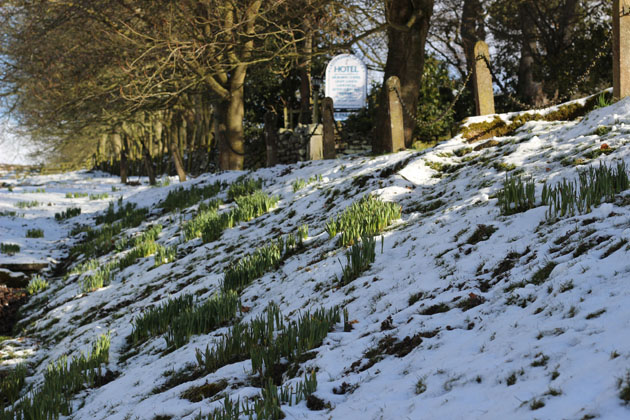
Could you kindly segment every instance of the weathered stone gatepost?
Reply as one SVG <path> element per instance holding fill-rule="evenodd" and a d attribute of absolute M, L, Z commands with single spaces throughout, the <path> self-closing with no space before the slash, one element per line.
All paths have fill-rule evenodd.
<path fill-rule="evenodd" d="M 493 94 L 492 77 L 489 67 L 490 58 L 488 45 L 483 41 L 478 41 L 474 47 L 474 52 L 475 60 L 473 70 L 473 80 L 475 97 L 476 111 L 476 115 L 486 115 L 495 113 L 494 98 Z"/>
<path fill-rule="evenodd" d="M 273 112 L 270 111 L 265 114 L 264 119 L 264 124 L 266 148 L 266 166 L 269 167 L 276 165 L 278 162 L 278 143 L 277 120 L 277 115 Z"/>
<path fill-rule="evenodd" d="M 335 124 L 334 117 L 334 108 L 333 99 L 327 96 L 322 102 L 321 115 L 323 127 L 323 159 L 336 159 L 334 124 Z"/>
<path fill-rule="evenodd" d="M 619 99 L 630 95 L 630 0 L 613 0 L 613 97 Z"/>
<path fill-rule="evenodd" d="M 391 135 L 390 138 L 391 144 L 384 144 L 384 152 L 396 152 L 405 149 L 404 136 L 404 132 L 403 109 L 399 94 L 400 94 L 401 87 L 399 78 L 395 76 L 392 76 L 387 79 L 386 84 L 388 99 L 388 106 L 390 126 Z"/>

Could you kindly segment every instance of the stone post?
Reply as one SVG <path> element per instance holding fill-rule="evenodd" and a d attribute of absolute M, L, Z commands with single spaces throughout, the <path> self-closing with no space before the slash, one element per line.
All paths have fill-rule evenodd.
<path fill-rule="evenodd" d="M 322 102 L 321 115 L 323 127 L 323 159 L 332 159 L 336 158 L 335 142 L 334 109 L 333 98 L 327 97 Z"/>
<path fill-rule="evenodd" d="M 619 99 L 630 95 L 630 0 L 613 0 L 613 97 Z"/>
<path fill-rule="evenodd" d="M 401 88 L 399 77 L 391 76 L 386 80 L 386 86 L 388 97 L 388 106 L 390 126 L 391 135 L 389 140 L 392 143 L 384 145 L 384 152 L 396 152 L 405 149 L 404 136 L 403 107 L 399 95 Z"/>
<path fill-rule="evenodd" d="M 278 144 L 277 121 L 277 116 L 274 112 L 268 111 L 264 117 L 264 124 L 266 148 L 266 166 L 268 167 L 276 165 L 278 162 Z"/>
<path fill-rule="evenodd" d="M 483 41 L 478 41 L 474 47 L 474 54 L 475 60 L 473 70 L 473 81 L 475 97 L 476 111 L 476 115 L 486 115 L 495 113 L 492 79 L 492 75 L 488 66 L 490 62 L 490 58 L 488 45 Z"/>

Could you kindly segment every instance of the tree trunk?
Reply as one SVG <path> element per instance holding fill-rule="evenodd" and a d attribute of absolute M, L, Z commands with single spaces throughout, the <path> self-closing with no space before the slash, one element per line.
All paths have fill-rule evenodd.
<path fill-rule="evenodd" d="M 219 152 L 220 168 L 223 170 L 242 170 L 244 161 L 244 131 L 243 127 L 244 109 L 244 92 L 243 85 L 245 76 L 243 73 L 240 83 L 234 76 L 231 82 L 232 87 L 231 94 L 228 100 L 222 102 L 219 106 L 219 113 L 221 121 L 219 123 L 219 135 L 220 143 Z"/>
<path fill-rule="evenodd" d="M 150 185 L 156 185 L 156 178 L 152 160 L 150 152 L 146 145 L 146 144 L 143 140 L 142 147 L 142 153 L 145 170 L 149 179 Z"/>
<path fill-rule="evenodd" d="M 431 17 L 433 10 L 434 0 L 385 0 L 386 15 L 389 25 L 387 32 L 388 38 L 388 52 L 383 81 L 392 76 L 397 76 L 401 83 L 400 95 L 405 108 L 404 123 L 405 145 L 409 147 L 412 141 L 415 124 L 414 118 L 416 111 L 424 63 L 425 45 Z M 387 102 L 387 92 L 383 89 L 380 96 L 375 133 L 373 140 L 373 152 L 378 153 L 385 151 L 385 145 L 391 144 L 390 135 L 390 125 Z"/>
<path fill-rule="evenodd" d="M 536 106 L 542 106 L 547 100 L 542 89 L 542 84 L 534 80 L 534 74 L 535 54 L 537 50 L 535 32 L 535 23 L 530 10 L 531 5 L 526 2 L 519 5 L 519 16 L 521 24 L 521 55 L 519 65 L 519 69 L 517 90 L 520 97 L 528 104 Z"/>
<path fill-rule="evenodd" d="M 128 142 L 126 136 L 117 134 L 117 136 L 120 136 L 122 140 L 121 142 L 120 163 L 120 173 L 121 183 L 126 184 L 128 180 Z"/>
<path fill-rule="evenodd" d="M 180 154 L 178 145 L 179 139 L 179 124 L 173 119 L 167 127 L 167 145 L 172 158 L 173 163 L 180 182 L 186 181 L 186 173 L 184 169 L 184 165 Z"/>
<path fill-rule="evenodd" d="M 470 72 L 474 66 L 476 58 L 474 52 L 474 47 L 478 40 L 485 41 L 486 33 L 484 25 L 484 11 L 480 0 L 464 0 L 461 22 L 461 34 L 466 61 L 467 69 Z"/>
<path fill-rule="evenodd" d="M 300 79 L 300 107 L 299 122 L 302 124 L 309 124 L 311 117 L 310 109 L 311 89 L 311 64 L 312 42 L 312 37 L 308 34 L 304 42 L 304 51 L 303 49 L 304 57 L 300 65 L 299 73 Z"/>

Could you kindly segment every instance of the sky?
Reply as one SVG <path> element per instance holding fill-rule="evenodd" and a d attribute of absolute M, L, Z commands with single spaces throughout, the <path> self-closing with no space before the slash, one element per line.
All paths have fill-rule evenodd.
<path fill-rule="evenodd" d="M 35 161 L 29 154 L 34 151 L 33 146 L 28 143 L 27 139 L 22 138 L 11 132 L 12 128 L 10 124 L 6 122 L 0 122 L 0 163 L 9 164 L 19 164 L 24 165 L 37 163 Z"/>

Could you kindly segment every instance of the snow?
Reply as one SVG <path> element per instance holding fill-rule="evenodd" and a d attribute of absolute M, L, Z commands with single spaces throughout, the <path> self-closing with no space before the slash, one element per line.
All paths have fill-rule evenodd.
<path fill-rule="evenodd" d="M 270 301 L 277 303 L 287 318 L 295 319 L 303 310 L 337 305 L 347 308 L 355 329 L 347 333 L 338 324 L 317 350 L 317 357 L 302 364 L 304 372 L 317 368 L 318 397 L 331 404 L 325 411 L 310 411 L 305 404 L 282 408 L 288 419 L 529 419 L 630 418 L 630 410 L 619 397 L 618 381 L 630 368 L 630 288 L 626 287 L 630 272 L 627 244 L 603 259 L 604 252 L 621 239 L 630 239 L 629 192 L 622 193 L 614 203 L 603 204 L 590 213 L 548 222 L 542 205 L 521 214 L 502 216 L 495 197 L 506 175 L 493 167 L 494 161 L 512 165 L 536 182 L 538 198 L 544 181 L 549 184 L 577 177 L 576 166 L 565 163 L 606 142 L 615 152 L 595 158 L 590 164 L 611 164 L 622 158 L 630 167 L 630 98 L 571 122 L 530 121 L 511 137 L 497 138 L 501 145 L 465 155 L 483 158 L 466 162 L 451 152 L 469 145 L 459 136 L 424 152 L 403 152 L 376 157 L 356 156 L 261 169 L 250 174 L 265 179 L 264 191 L 280 196 L 279 210 L 224 232 L 219 241 L 203 245 L 198 239 L 181 244 L 179 261 L 154 268 L 152 256 L 118 274 L 110 286 L 82 295 L 76 277 L 50 279 L 46 308 L 27 313 L 22 351 L 16 354 L 17 339 L 0 343 L 0 364 L 8 364 L 23 356 L 34 369 L 29 384 L 41 382 L 46 365 L 63 355 L 86 351 L 98 335 L 110 331 L 112 339 L 110 369 L 120 374 L 112 383 L 77 394 L 72 419 L 152 419 L 159 414 L 188 420 L 222 405 L 222 398 L 192 403 L 180 397 L 190 387 L 227 379 L 230 398 L 254 396 L 260 391 L 249 384 L 250 361 L 228 365 L 211 374 L 157 394 L 152 390 L 166 381 L 165 372 L 181 370 L 196 362 L 195 350 L 210 347 L 226 328 L 192 338 L 186 346 L 164 355 L 164 338 L 153 338 L 128 360 L 120 359 L 134 319 L 142 310 L 188 292 L 205 299 L 219 289 L 225 264 L 280 236 L 308 222 L 310 235 L 305 252 L 291 257 L 276 271 L 266 274 L 242 292 L 242 304 L 252 308 L 243 318 L 244 322 L 260 315 Z M 167 187 L 126 186 L 104 173 L 76 172 L 18 179 L 8 172 L 0 180 L 13 185 L 13 192 L 0 188 L 0 212 L 16 211 L 24 217 L 0 216 L 0 242 L 19 243 L 23 250 L 15 256 L 0 255 L 0 261 L 62 261 L 75 239 L 68 236 L 76 223 L 93 224 L 93 216 L 119 198 L 153 208 L 171 189 L 221 180 L 231 182 L 244 172 L 207 174 L 180 184 L 173 178 Z M 382 235 L 377 237 L 377 261 L 359 278 L 344 287 L 336 287 L 346 255 L 324 231 L 324 222 L 370 191 L 403 206 L 403 217 Z M 399 340 L 422 333 L 422 343 L 404 356 L 385 355 L 368 369 L 365 353 L 390 334 Z M 194 208 L 181 214 L 152 215 L 151 222 L 166 226 L 158 241 L 163 244 L 179 243 L 179 218 L 190 219 Z M 485 241 L 466 243 L 478 225 L 494 226 L 497 230 Z M 538 286 L 527 281 L 548 262 L 557 263 L 547 280 Z M 80 205 L 83 214 L 58 224 L 54 212 Z M 65 192 L 109 193 L 108 200 L 68 199 Z M 456 305 L 471 294 L 484 298 L 481 304 L 465 311 Z M 441 175 L 425 163 L 462 164 L 454 172 Z M 318 176 L 322 178 L 293 193 L 292 181 Z M 380 171 L 408 159 L 406 166 L 392 176 L 380 177 Z M 438 303 L 448 304 L 449 311 L 424 316 L 421 312 Z M 518 254 L 511 269 L 502 274 L 499 268 L 510 253 Z M 336 187 L 340 192 L 331 207 L 325 205 L 327 191 Z M 43 228 L 44 238 L 25 238 L 27 228 Z M 18 210 L 16 202 L 35 200 L 42 205 Z M 597 239 L 591 249 L 577 254 L 577 245 Z M 360 176 L 370 177 L 362 190 L 351 184 Z M 344 382 L 356 388 L 353 392 L 334 393 Z M 613 127 L 603 138 L 593 133 L 600 126 Z M 393 328 L 382 330 L 381 324 L 391 315 Z M 539 399 L 545 406 L 532 411 L 530 404 Z M 423 393 L 416 392 L 419 380 L 427 387 Z M 113 258 L 110 254 L 100 259 L 101 264 Z M 525 280 L 524 287 L 508 286 Z M 410 304 L 411 295 L 420 297 Z"/>

